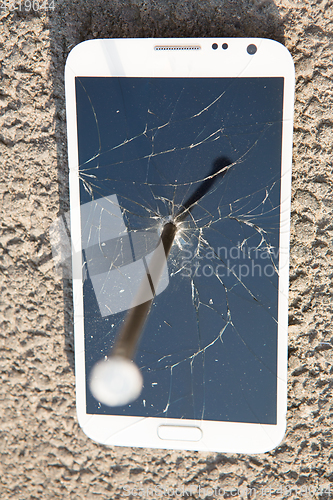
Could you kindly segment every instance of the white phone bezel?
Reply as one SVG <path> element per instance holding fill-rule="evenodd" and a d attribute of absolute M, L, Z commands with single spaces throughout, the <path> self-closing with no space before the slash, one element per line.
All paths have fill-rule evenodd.
<path fill-rule="evenodd" d="M 75 47 L 70 53 L 66 63 L 65 76 L 70 190 L 71 228 L 72 248 L 76 255 L 73 261 L 73 280 L 76 390 L 77 414 L 80 425 L 87 436 L 100 443 L 110 445 L 223 452 L 257 453 L 266 452 L 279 444 L 285 433 L 287 402 L 287 338 L 288 316 L 289 252 L 291 181 L 293 113 L 294 93 L 294 65 L 290 54 L 286 48 L 276 41 L 254 38 L 230 38 L 174 39 L 110 39 L 85 41 Z M 76 76 L 106 77 L 110 76 L 155 77 L 284 77 L 284 82 L 280 229 L 279 285 L 278 306 L 277 425 L 197 420 L 182 420 L 166 418 L 101 415 L 86 414 L 83 302 L 83 291 L 81 273 L 81 249 L 79 180 L 75 80 Z M 158 434 L 159 426 L 175 426 L 175 431 L 181 427 L 200 428 L 202 437 L 198 440 L 161 439 Z M 248 44 L 254 44 L 258 47 L 255 55 L 250 55 L 247 51 Z M 228 44 L 228 50 L 220 49 L 223 42 Z M 218 50 L 212 50 L 212 43 L 218 43 Z"/>

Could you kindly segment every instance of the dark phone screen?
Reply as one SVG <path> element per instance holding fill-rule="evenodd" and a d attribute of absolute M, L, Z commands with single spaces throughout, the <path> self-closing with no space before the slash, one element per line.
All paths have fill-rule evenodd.
<path fill-rule="evenodd" d="M 193 193 L 215 172 L 208 192 L 196 202 L 178 230 L 134 359 L 142 371 L 144 386 L 141 396 L 132 404 L 121 407 L 108 407 L 95 400 L 86 384 L 87 414 L 146 416 L 275 424 L 277 408 L 277 330 L 280 197 L 283 91 L 284 78 L 180 78 L 76 77 L 76 90 L 83 259 L 83 278 L 86 380 L 95 362 L 108 355 L 141 281 L 144 262 L 156 246 L 163 224 L 175 215 Z M 223 175 L 217 172 L 227 157 L 231 164 Z"/>

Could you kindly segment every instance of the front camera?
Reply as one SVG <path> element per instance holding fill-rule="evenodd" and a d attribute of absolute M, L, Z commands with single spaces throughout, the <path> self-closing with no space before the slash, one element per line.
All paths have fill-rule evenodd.
<path fill-rule="evenodd" d="M 248 54 L 252 55 L 256 53 L 257 52 L 257 48 L 256 45 L 252 44 L 250 44 L 249 46 L 248 44 L 247 50 Z"/>
<path fill-rule="evenodd" d="M 218 44 L 214 43 L 213 42 L 212 47 L 215 51 L 218 47 Z"/>
<path fill-rule="evenodd" d="M 228 48 L 228 44 L 227 43 L 223 43 L 222 45 L 222 49 L 226 50 Z"/>

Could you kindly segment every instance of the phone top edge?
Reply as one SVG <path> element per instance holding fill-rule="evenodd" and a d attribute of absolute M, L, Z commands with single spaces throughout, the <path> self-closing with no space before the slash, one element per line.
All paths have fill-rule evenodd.
<path fill-rule="evenodd" d="M 246 76 L 274 76 L 286 74 L 294 79 L 294 65 L 291 54 L 283 44 L 274 40 L 262 38 L 229 38 L 218 37 L 216 38 L 139 38 L 117 39 L 98 39 L 83 41 L 72 49 L 67 58 L 65 69 L 65 75 L 82 76 L 131 76 L 154 77 L 182 76 L 186 77 L 213 76 L 235 76 L 239 77 Z M 252 44 L 256 46 L 258 50 L 254 55 L 249 55 L 246 48 Z M 211 47 L 215 44 L 219 47 L 216 51 Z M 227 50 L 222 49 L 223 44 L 227 45 Z"/>

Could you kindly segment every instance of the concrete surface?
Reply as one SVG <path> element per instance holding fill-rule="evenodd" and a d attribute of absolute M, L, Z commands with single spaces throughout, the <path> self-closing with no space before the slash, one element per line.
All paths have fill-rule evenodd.
<path fill-rule="evenodd" d="M 298 498 L 329 498 L 333 495 L 332 434 L 332 297 L 333 203 L 332 180 L 333 108 L 332 68 L 333 64 L 333 0 L 303 1 L 207 1 L 163 2 L 158 0 L 98 1 L 89 0 L 55 1 L 55 11 L 17 12 L 2 11 L 0 25 L 1 82 L 0 86 L 1 216 L 0 259 L 1 281 L 0 332 L 1 367 L 0 406 L 0 499 L 102 499 L 129 498 L 130 487 L 192 488 L 192 498 L 246 498 L 245 494 L 235 488 L 253 487 L 250 498 L 297 498 L 288 488 L 298 488 Z M 285 439 L 275 451 L 256 456 L 116 448 L 109 448 L 93 443 L 81 431 L 76 420 L 73 363 L 72 313 L 70 283 L 62 281 L 54 271 L 48 233 L 51 222 L 68 208 L 67 164 L 63 72 L 67 54 L 74 45 L 83 40 L 96 37 L 185 36 L 227 36 L 267 36 L 284 43 L 293 55 L 297 74 L 295 115 L 291 255 L 288 424 Z M 199 485 L 233 491 L 223 494 L 210 490 L 194 491 Z M 332 485 L 332 494 L 319 489 Z M 171 490 L 163 498 L 173 498 Z"/>

